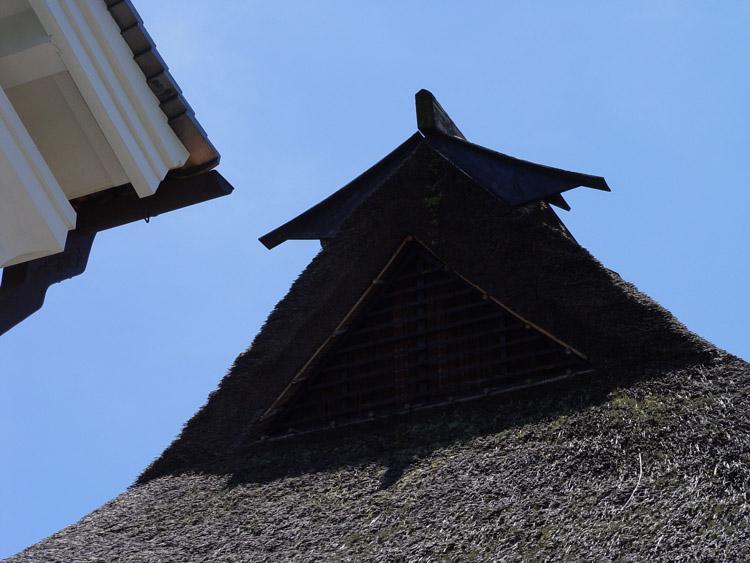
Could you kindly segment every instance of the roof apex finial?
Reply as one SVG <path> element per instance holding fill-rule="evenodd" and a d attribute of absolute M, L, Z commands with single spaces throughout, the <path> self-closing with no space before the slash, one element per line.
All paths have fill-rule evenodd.
<path fill-rule="evenodd" d="M 466 140 L 465 136 L 461 132 L 453 121 L 431 92 L 425 89 L 422 89 L 415 94 L 417 122 L 418 130 L 424 134 L 435 133 L 439 133 Z"/>

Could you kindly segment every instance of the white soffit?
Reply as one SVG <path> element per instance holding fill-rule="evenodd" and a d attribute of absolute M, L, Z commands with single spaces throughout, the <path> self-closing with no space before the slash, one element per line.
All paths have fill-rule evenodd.
<path fill-rule="evenodd" d="M 0 6 L 6 9 L 0 11 L 0 87 L 7 89 L 58 72 L 64 71 L 65 67 L 56 49 L 49 41 L 49 37 L 27 2 L 16 2 L 11 9 L 0 0 Z"/>
<path fill-rule="evenodd" d="M 68 72 L 61 72 L 5 90 L 7 95 L 36 145 L 52 171 L 68 199 L 73 199 L 108 188 L 128 183 L 128 178 Z"/>
<path fill-rule="evenodd" d="M 0 3 L 0 18 L 5 18 L 20 13 L 29 9 L 28 0 L 2 0 Z"/>
<path fill-rule="evenodd" d="M 189 157 L 188 151 L 171 128 L 165 115 L 103 0 L 0 0 L 0 268 L 63 251 L 68 230 L 75 228 L 75 213 L 68 200 L 117 186 L 130 183 L 141 198 L 152 195 L 170 170 L 181 167 Z"/>
<path fill-rule="evenodd" d="M 75 212 L 20 120 L 5 93 L 0 88 L 0 196 L 2 200 L 0 207 L 0 263 L 3 267 L 62 251 L 64 247 L 68 231 L 75 227 Z"/>
<path fill-rule="evenodd" d="M 6 10 L 4 14 L 0 13 L 0 49 L 0 57 L 22 52 L 38 45 L 48 42 L 47 34 L 28 4 L 24 2 L 16 5 L 16 9 L 12 11 Z"/>
<path fill-rule="evenodd" d="M 169 170 L 181 166 L 188 159 L 188 152 L 171 129 L 157 99 L 148 86 L 118 28 L 102 0 L 28 0 L 54 46 L 58 49 L 64 64 L 130 182 L 140 197 L 152 195 Z"/>

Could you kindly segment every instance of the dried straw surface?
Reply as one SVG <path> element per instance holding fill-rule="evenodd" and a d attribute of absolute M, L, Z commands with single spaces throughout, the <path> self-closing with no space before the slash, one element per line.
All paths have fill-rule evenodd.
<path fill-rule="evenodd" d="M 236 461 L 243 469 L 225 474 L 186 474 L 160 477 L 133 488 L 77 523 L 17 556 L 13 561 L 148 561 L 379 560 L 383 561 L 510 560 L 738 560 L 750 544 L 750 506 L 746 495 L 750 479 L 749 364 L 726 357 L 709 366 L 697 366 L 611 391 L 598 403 L 572 389 L 552 399 L 529 398 L 510 403 L 440 414 L 428 420 L 407 422 L 382 433 L 344 437 L 329 445 L 282 447 Z"/>
<path fill-rule="evenodd" d="M 299 278 L 256 338 L 180 436 L 128 491 L 78 522 L 16 556 L 12 561 L 166 561 L 375 560 L 379 561 L 741 559 L 750 545 L 747 491 L 750 475 L 750 365 L 719 350 L 686 329 L 671 314 L 606 268 L 572 240 L 543 203 L 509 210 L 430 155 L 418 154 L 359 209 Z M 406 234 L 416 236 L 450 266 L 527 318 L 588 355 L 598 373 L 574 381 L 456 407 L 398 418 L 389 422 L 275 442 L 255 442 L 254 423 L 365 290 Z"/>

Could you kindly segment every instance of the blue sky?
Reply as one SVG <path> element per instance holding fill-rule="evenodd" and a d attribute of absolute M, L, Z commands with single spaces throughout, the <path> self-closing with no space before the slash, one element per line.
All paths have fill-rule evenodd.
<path fill-rule="evenodd" d="M 577 239 L 600 260 L 674 312 L 690 328 L 733 353 L 750 359 L 750 340 L 747 336 L 750 222 L 749 119 L 750 2 L 540 2 L 227 2 L 134 0 L 152 37 L 223 158 L 219 169 L 236 188 L 230 197 L 98 234 L 86 274 L 50 288 L 44 309 L 0 339 L 0 556 L 9 555 L 73 522 L 119 493 L 164 449 L 205 399 L 318 248 L 316 242 L 290 242 L 267 252 L 256 238 L 315 203 L 380 159 L 415 130 L 413 94 L 421 88 L 431 89 L 471 141 L 535 162 L 606 176 L 613 193 L 579 189 L 566 196 L 574 211 L 560 214 Z"/>

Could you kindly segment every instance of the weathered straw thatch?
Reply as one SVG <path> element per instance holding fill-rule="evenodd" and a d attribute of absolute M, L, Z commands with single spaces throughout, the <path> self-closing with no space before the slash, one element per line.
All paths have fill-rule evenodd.
<path fill-rule="evenodd" d="M 545 203 L 507 208 L 435 158 L 425 153 L 405 165 L 350 218 L 341 234 L 329 241 L 270 316 L 263 329 L 180 436 L 128 491 L 73 525 L 19 554 L 12 561 L 474 560 L 551 560 L 736 559 L 750 544 L 747 496 L 750 454 L 750 366 L 693 335 L 668 312 L 607 269 L 569 237 Z M 254 422 L 354 304 L 406 235 L 415 235 L 450 266 L 535 323 L 587 354 L 598 373 L 576 380 L 371 425 L 271 442 L 253 442 Z"/>

